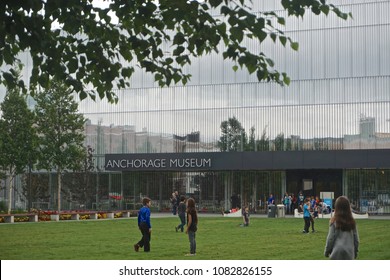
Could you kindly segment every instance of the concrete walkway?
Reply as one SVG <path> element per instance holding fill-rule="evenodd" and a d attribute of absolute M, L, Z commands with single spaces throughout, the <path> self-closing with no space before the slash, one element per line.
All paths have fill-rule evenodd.
<path fill-rule="evenodd" d="M 152 212 L 151 214 L 153 218 L 160 218 L 179 217 L 176 215 L 171 214 L 173 213 L 168 212 Z M 222 217 L 224 216 L 220 213 L 198 213 L 199 217 Z M 381 219 L 390 220 L 390 215 L 369 215 L 369 219 Z M 268 214 L 253 214 L 253 213 L 249 215 L 252 218 L 268 218 Z M 294 215 L 287 214 L 284 218 L 294 218 Z M 230 217 L 226 217 L 227 219 Z"/>

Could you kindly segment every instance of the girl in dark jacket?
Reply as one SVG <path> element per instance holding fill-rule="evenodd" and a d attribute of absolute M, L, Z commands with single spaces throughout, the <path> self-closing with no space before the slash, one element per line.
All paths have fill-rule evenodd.
<path fill-rule="evenodd" d="M 194 256 L 196 253 L 196 234 L 198 222 L 198 218 L 197 213 L 195 206 L 195 202 L 193 198 L 189 198 L 187 201 L 187 224 L 186 233 L 188 234 L 190 245 L 190 253 L 185 255 L 188 256 Z"/>

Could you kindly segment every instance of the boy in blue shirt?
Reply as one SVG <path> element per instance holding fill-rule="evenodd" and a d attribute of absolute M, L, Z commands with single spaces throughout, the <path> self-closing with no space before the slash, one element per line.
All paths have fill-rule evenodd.
<path fill-rule="evenodd" d="M 134 244 L 134 249 L 137 253 L 138 252 L 140 248 L 144 247 L 144 252 L 148 252 L 150 251 L 150 247 L 151 233 L 152 229 L 150 219 L 151 211 L 150 213 L 151 199 L 147 197 L 144 198 L 143 199 L 143 207 L 139 210 L 138 217 L 138 226 L 142 234 L 142 238 L 141 239 L 138 243 Z"/>
<path fill-rule="evenodd" d="M 270 194 L 269 198 L 268 199 L 268 205 L 274 205 L 275 204 L 275 200 L 274 199 L 273 194 Z"/>
<path fill-rule="evenodd" d="M 304 228 L 303 233 L 309 233 L 310 221 L 311 221 L 310 206 L 310 199 L 306 198 L 305 200 L 305 204 L 304 204 L 303 208 Z"/>

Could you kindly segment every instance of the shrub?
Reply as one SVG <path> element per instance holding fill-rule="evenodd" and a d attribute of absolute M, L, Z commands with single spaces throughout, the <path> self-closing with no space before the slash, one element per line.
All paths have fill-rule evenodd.
<path fill-rule="evenodd" d="M 8 209 L 7 208 L 6 202 L 4 201 L 0 201 L 0 212 L 7 212 Z"/>

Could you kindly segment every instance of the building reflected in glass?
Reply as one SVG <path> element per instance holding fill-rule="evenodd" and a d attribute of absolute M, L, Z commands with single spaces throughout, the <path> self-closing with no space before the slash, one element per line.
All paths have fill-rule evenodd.
<path fill-rule="evenodd" d="M 334 1 L 344 11 L 352 13 L 353 18 L 345 21 L 333 15 L 326 17 L 307 14 L 304 19 L 287 18 L 285 33 L 299 43 L 299 52 L 294 51 L 270 41 L 261 46 L 249 41 L 244 42 L 250 49 L 268 54 L 274 61 L 278 70 L 290 74 L 291 85 L 283 87 L 273 83 L 257 82 L 257 78 L 243 70 L 233 71 L 231 62 L 224 61 L 221 54 L 213 54 L 195 59 L 184 71 L 193 74 L 189 84 L 160 88 L 153 81 L 153 76 L 139 70 L 131 80 L 132 88 L 117 91 L 118 104 L 111 104 L 103 100 L 96 101 L 86 100 L 80 101 L 80 110 L 88 120 L 85 127 L 86 145 L 92 147 L 96 165 L 95 174 L 91 175 L 91 189 L 89 197 L 82 202 L 62 203 L 71 208 L 78 204 L 93 209 L 123 208 L 138 209 L 142 195 L 149 195 L 155 202 L 155 210 L 163 211 L 170 208 L 169 197 L 174 190 L 196 199 L 199 210 L 217 212 L 230 207 L 230 199 L 233 193 L 239 194 L 242 205 L 249 205 L 254 212 L 267 213 L 266 200 L 271 192 L 279 205 L 285 192 L 296 195 L 302 190 L 305 196 L 319 196 L 324 192 L 334 192 L 334 197 L 345 195 L 350 198 L 356 211 L 375 214 L 390 213 L 390 159 L 364 165 L 353 165 L 354 157 L 346 157 L 345 166 L 351 161 L 350 167 L 336 167 L 331 163 L 318 161 L 313 167 L 270 165 L 259 156 L 253 167 L 246 169 L 229 167 L 225 170 L 181 170 L 160 171 L 156 169 L 140 171 L 110 171 L 105 168 L 107 154 L 182 154 L 211 153 L 217 157 L 219 153 L 297 153 L 297 157 L 319 150 L 325 154 L 348 150 L 367 153 L 376 150 L 390 152 L 390 33 L 390 1 L 341 1 Z M 259 11 L 276 11 L 280 16 L 288 17 L 278 1 L 254 1 L 254 8 Z M 124 198 L 114 204 L 108 193 L 118 192 Z M 52 186 L 46 191 L 55 196 L 55 179 L 47 180 Z M 229 131 L 225 133 L 220 125 L 230 120 L 237 121 L 228 125 Z M 55 203 L 53 197 L 50 201 L 51 206 Z"/>

